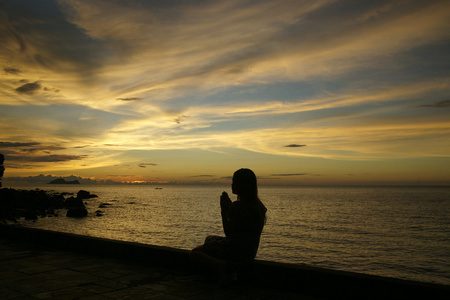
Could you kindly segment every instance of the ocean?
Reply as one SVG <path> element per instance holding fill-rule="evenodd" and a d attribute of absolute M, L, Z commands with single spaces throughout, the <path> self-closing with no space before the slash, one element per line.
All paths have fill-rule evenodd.
<path fill-rule="evenodd" d="M 259 196 L 268 209 L 267 222 L 262 235 L 257 259 L 305 265 L 405 279 L 450 285 L 450 187 L 260 187 Z M 81 219 L 66 218 L 63 211 L 60 216 L 40 218 L 36 221 L 19 220 L 25 226 L 106 238 L 186 249 L 191 249 L 203 243 L 204 238 L 209 235 L 223 235 L 220 213 L 219 198 L 222 191 L 227 191 L 233 200 L 229 186 L 163 186 L 159 189 L 148 185 L 137 186 L 125 185 L 47 185 L 28 187 L 61 192 L 76 192 L 82 188 L 100 197 L 86 200 L 89 216 Z M 96 216 L 96 210 L 102 210 L 103 216 Z"/>

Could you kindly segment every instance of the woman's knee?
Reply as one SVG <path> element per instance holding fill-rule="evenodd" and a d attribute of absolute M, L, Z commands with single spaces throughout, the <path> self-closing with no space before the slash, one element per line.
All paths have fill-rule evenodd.
<path fill-rule="evenodd" d="M 190 251 L 189 254 L 190 257 L 198 255 L 199 253 L 203 253 L 202 248 L 202 246 L 199 246 L 195 248 Z"/>

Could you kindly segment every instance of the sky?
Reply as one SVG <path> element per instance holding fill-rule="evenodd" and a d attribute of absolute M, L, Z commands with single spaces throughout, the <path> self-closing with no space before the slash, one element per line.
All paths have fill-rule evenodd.
<path fill-rule="evenodd" d="M 281 1 L 141 1 L 63 0 L 59 1 L 5 0 L 0 3 L 0 151 L 5 155 L 5 180 L 20 177 L 73 175 L 100 181 L 171 183 L 227 183 L 235 170 L 250 167 L 258 176 L 260 184 L 274 185 L 357 184 L 427 184 L 450 185 L 450 1 L 434 1 L 287 0 Z"/>

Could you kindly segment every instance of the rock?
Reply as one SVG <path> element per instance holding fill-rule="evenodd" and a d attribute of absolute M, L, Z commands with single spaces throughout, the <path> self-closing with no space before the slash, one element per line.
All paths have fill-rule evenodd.
<path fill-rule="evenodd" d="M 46 215 L 49 217 L 58 216 L 54 209 L 50 209 L 46 211 Z"/>
<path fill-rule="evenodd" d="M 33 190 L 19 190 L 3 188 L 4 189 L 0 189 L 0 223 L 5 223 L 19 219 L 23 217 L 29 220 L 36 220 L 38 216 L 46 216 L 47 211 L 49 211 L 65 207 L 64 197 L 60 194 L 56 193 L 49 193 L 45 191 L 37 189 Z"/>
<path fill-rule="evenodd" d="M 5 218 L 7 219 L 5 220 L 10 221 L 14 223 L 18 223 L 17 219 L 16 219 L 12 217 Z"/>
<path fill-rule="evenodd" d="M 99 208 L 108 208 L 106 207 L 111 206 L 111 204 L 107 203 L 103 203 L 99 205 Z"/>
<path fill-rule="evenodd" d="M 87 209 L 83 207 L 74 207 L 76 208 L 71 208 L 68 210 L 66 215 L 67 217 L 78 218 L 86 217 L 88 213 Z"/>
<path fill-rule="evenodd" d="M 98 197 L 97 195 L 93 194 L 92 194 L 89 192 L 84 190 L 80 190 L 77 194 L 77 198 L 84 199 L 88 199 Z"/>
<path fill-rule="evenodd" d="M 50 216 L 59 216 L 56 212 L 57 209 L 68 209 L 67 214 L 70 217 L 84 217 L 88 215 L 88 212 L 83 202 L 83 199 L 71 197 L 66 199 L 64 197 L 68 193 L 62 193 L 48 192 L 39 189 L 31 190 L 19 190 L 3 188 L 4 189 L 0 189 L 0 223 L 16 222 L 19 218 L 24 218 L 27 220 L 37 220 L 39 216 L 43 217 Z M 96 197 L 87 192 L 86 192 L 83 196 Z"/>
<path fill-rule="evenodd" d="M 34 212 L 30 212 L 28 213 L 24 216 L 25 220 L 37 220 L 38 218 L 37 214 L 33 213 Z"/>
<path fill-rule="evenodd" d="M 66 198 L 65 205 L 67 209 L 68 207 L 68 210 L 66 216 L 68 217 L 79 218 L 86 217 L 88 213 L 88 212 L 83 202 L 82 198 L 77 198 L 71 197 L 67 199 Z"/>
<path fill-rule="evenodd" d="M 76 208 L 83 207 L 84 209 L 84 204 L 81 198 L 79 198 L 69 197 L 69 198 L 65 200 L 65 207 L 68 208 Z"/>

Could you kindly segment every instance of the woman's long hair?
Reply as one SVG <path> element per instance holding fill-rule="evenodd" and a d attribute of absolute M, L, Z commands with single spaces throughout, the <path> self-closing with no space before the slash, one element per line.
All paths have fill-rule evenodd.
<path fill-rule="evenodd" d="M 258 196 L 257 178 L 253 171 L 249 169 L 243 168 L 236 171 L 233 176 L 233 182 L 237 187 L 238 200 L 252 204 L 256 204 L 258 208 L 258 213 L 260 213 L 262 218 L 265 224 L 266 218 L 266 213 L 267 209 L 264 205 L 260 200 Z"/>

